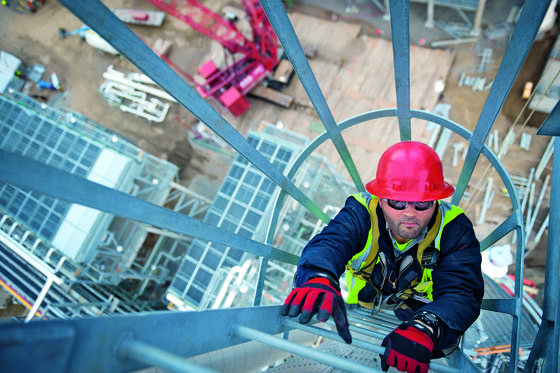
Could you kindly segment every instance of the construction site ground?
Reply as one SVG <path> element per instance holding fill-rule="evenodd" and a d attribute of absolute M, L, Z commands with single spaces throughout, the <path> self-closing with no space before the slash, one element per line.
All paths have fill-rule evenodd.
<path fill-rule="evenodd" d="M 98 91 L 104 79 L 102 75 L 109 66 L 124 73 L 137 71 L 134 65 L 121 56 L 113 56 L 92 47 L 75 35 L 61 39 L 59 29 L 76 30 L 83 23 L 56 1 L 49 0 L 34 13 L 21 14 L 5 7 L 0 8 L 0 49 L 15 55 L 27 65 L 43 64 L 47 74 L 55 70 L 63 89 L 52 91 L 31 87 L 29 93 L 57 107 L 67 107 L 126 137 L 148 152 L 179 165 L 181 183 L 208 197 L 212 198 L 228 168 L 231 158 L 218 151 L 192 145 L 189 139 L 189 130 L 181 124 L 197 126 L 197 119 L 180 105 L 174 103 L 163 123 L 154 123 L 121 111 L 107 103 Z M 317 51 L 309 62 L 337 122 L 367 111 L 396 106 L 395 89 L 389 22 L 370 1 L 354 1 L 355 8 L 348 9 L 342 0 L 329 8 L 327 1 L 296 1 L 288 10 L 301 43 Z M 476 43 L 459 43 L 437 48 L 431 47 L 431 42 L 453 39 L 439 28 L 427 29 L 424 24 L 426 13 L 425 4 L 411 3 L 411 104 L 413 108 L 432 111 L 437 103 L 451 104 L 449 116 L 453 121 L 473 131 L 490 90 L 474 91 L 469 85 L 458 86 L 461 75 L 486 78 L 487 84 L 493 80 L 507 44 L 507 36 L 491 41 L 484 37 L 484 29 L 505 21 L 504 9 L 509 9 L 512 2 L 501 0 L 487 3 L 481 35 Z M 522 110 L 527 101 L 521 98 L 525 83 L 538 81 L 555 39 L 547 34 L 534 45 L 494 126 L 500 143 L 513 125 L 517 138 L 502 161 L 511 175 L 526 178 L 540 160 L 550 139 L 535 134 L 546 115 Z M 294 77 L 282 92 L 294 98 L 289 109 L 250 96 L 251 108 L 239 118 L 217 108 L 228 121 L 244 135 L 264 121 L 281 126 L 312 139 L 322 131 L 320 121 L 298 79 Z M 180 20 L 167 15 L 161 27 L 130 25 L 131 29 L 150 45 L 162 39 L 172 42 L 167 57 L 180 69 L 194 76 L 198 66 L 210 58 L 217 60 L 224 57 L 221 47 Z M 473 221 L 480 237 L 484 237 L 501 223 L 511 212 L 511 205 L 496 174 L 487 168 L 488 162 L 482 159 L 475 170 L 468 189 L 470 199 L 463 201 L 462 206 Z M 384 149 L 400 139 L 396 119 L 387 119 L 345 130 L 344 136 L 362 178 L 373 178 L 377 161 Z M 531 243 L 527 261 L 526 276 L 543 289 L 546 233 L 539 243 Z M 461 159 L 453 166 L 453 144 L 467 141 L 454 134 L 443 157 L 446 176 L 453 184 L 457 181 L 462 167 Z M 241 3 L 233 0 L 205 1 L 204 4 L 222 16 L 225 9 L 231 12 L 242 13 Z M 495 196 L 483 222 L 478 224 L 488 177 L 494 177 Z M 142 0 L 106 0 L 105 4 L 111 8 L 158 9 Z M 428 142 L 433 131 L 425 123 L 413 120 L 412 139 Z M 342 163 L 329 144 L 321 145 L 320 152 L 339 167 Z M 483 48 L 492 48 L 492 59 L 479 71 Z M 548 195 L 534 226 L 538 229 L 547 215 Z M 435 17 L 455 21 L 449 10 L 436 7 Z M 519 145 L 521 132 L 531 135 L 530 149 L 526 150 Z M 446 86 L 441 94 L 433 88 L 438 80 Z M 503 239 L 511 244 L 511 235 Z M 245 27 L 241 18 L 239 28 Z M 549 166 L 543 175 L 551 172 Z"/>

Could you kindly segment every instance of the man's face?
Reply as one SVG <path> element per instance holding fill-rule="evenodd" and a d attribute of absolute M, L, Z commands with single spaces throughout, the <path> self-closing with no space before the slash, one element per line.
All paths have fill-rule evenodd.
<path fill-rule="evenodd" d="M 416 210 L 412 204 L 407 205 L 403 210 L 397 210 L 388 205 L 387 201 L 383 198 L 378 201 L 390 228 L 397 242 L 404 243 L 419 236 L 430 221 L 436 207 L 438 203 L 434 203 L 431 207 L 426 210 L 420 211 Z"/>

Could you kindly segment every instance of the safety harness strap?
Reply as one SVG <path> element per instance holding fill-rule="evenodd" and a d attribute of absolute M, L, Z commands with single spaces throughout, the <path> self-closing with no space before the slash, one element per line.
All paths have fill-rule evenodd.
<path fill-rule="evenodd" d="M 376 209 L 379 201 L 377 196 L 357 194 L 353 196 L 367 208 L 370 215 L 371 225 L 370 232 L 366 246 L 361 252 L 355 255 L 347 265 L 346 281 L 350 292 L 347 299 L 348 303 L 359 303 L 369 308 L 377 308 L 381 306 L 380 300 L 383 283 L 380 288 L 371 282 L 371 275 L 375 266 L 380 263 L 378 219 Z M 463 212 L 460 208 L 438 201 L 439 206 L 434 223 L 427 233 L 424 239 L 418 245 L 416 258 L 422 270 L 422 276 L 413 280 L 409 286 L 395 295 L 401 300 L 405 300 L 411 297 L 423 301 L 428 302 L 432 300 L 432 292 L 433 286 L 431 272 L 433 268 L 424 268 L 422 259 L 426 249 L 435 241 L 435 250 L 440 251 L 441 232 L 444 226 Z M 370 283 L 379 295 L 374 303 L 363 304 L 358 299 L 358 294 L 367 282 Z"/>

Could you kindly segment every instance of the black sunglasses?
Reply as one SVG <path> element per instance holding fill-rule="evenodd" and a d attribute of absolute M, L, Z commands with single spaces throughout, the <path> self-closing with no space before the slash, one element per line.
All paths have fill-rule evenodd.
<path fill-rule="evenodd" d="M 404 210 L 408 205 L 412 205 L 416 211 L 423 211 L 427 210 L 433 206 L 435 201 L 410 202 L 404 201 L 385 199 L 385 202 L 392 208 L 396 210 Z"/>

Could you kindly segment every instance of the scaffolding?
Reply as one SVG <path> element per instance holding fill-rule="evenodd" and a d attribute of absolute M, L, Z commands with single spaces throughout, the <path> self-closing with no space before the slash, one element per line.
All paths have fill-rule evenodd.
<path fill-rule="evenodd" d="M 14 269 L 4 266 L 2 274 L 6 286 L 19 295 L 33 310 L 30 315 L 37 313 L 47 318 L 132 312 L 152 309 L 146 302 L 133 300 L 138 294 L 127 294 L 114 288 L 124 279 L 166 281 L 165 277 L 157 276 L 134 263 L 147 233 L 144 225 L 60 199 L 53 198 L 7 183 L 0 183 L 0 233 L 2 237 L 2 254 Z M 0 96 L 0 111 L 4 114 L 0 121 L 0 148 L 44 163 L 78 177 L 82 177 L 119 190 L 127 191 L 138 198 L 158 204 L 164 203 L 171 189 L 170 185 L 177 174 L 177 167 L 143 152 L 134 144 L 77 113 L 64 109 L 55 109 L 21 94 L 17 91 L 9 90 L 7 96 Z"/>
<path fill-rule="evenodd" d="M 256 277 L 260 263 L 256 256 L 233 248 L 198 239 L 191 240 L 173 243 L 184 247 L 172 253 L 180 252 L 181 261 L 166 294 L 167 300 L 174 304 L 173 308 L 199 310 L 218 307 L 224 300 L 224 295 L 228 294 L 227 307 L 238 307 L 251 305 Z M 212 203 L 207 210 L 202 222 L 236 233 L 243 237 L 263 241 L 266 236 L 274 202 L 280 190 L 242 156 L 236 156 Z M 334 169 L 324 157 L 313 155 L 296 173 L 295 184 L 306 191 L 322 209 L 337 211 L 342 207 L 345 197 L 356 190 L 344 181 L 342 175 L 333 173 Z M 249 132 L 246 140 L 281 172 L 285 171 L 310 141 L 303 136 L 262 121 L 258 130 Z M 323 226 L 322 222 L 299 206 L 287 204 L 280 213 L 280 230 L 275 238 L 275 246 L 279 249 L 299 256 L 307 240 Z M 278 304 L 289 292 L 294 268 L 280 263 L 270 263 L 264 290 L 265 298 L 263 304 Z M 331 206 L 336 200 L 338 207 Z M 236 273 L 234 282 L 231 274 Z"/>

